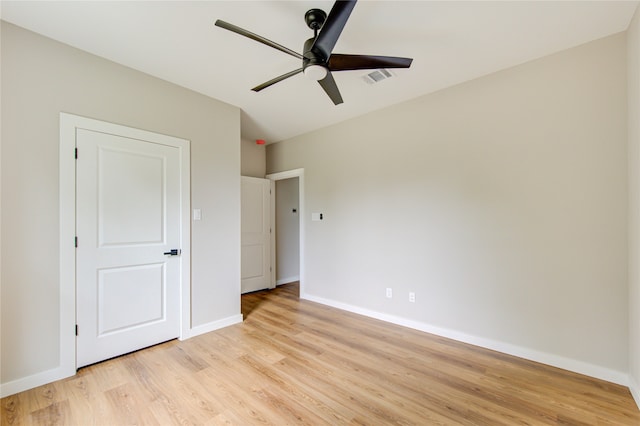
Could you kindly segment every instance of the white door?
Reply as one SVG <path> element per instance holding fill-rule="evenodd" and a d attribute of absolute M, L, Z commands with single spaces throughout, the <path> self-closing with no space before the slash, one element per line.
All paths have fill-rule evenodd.
<path fill-rule="evenodd" d="M 274 287 L 271 270 L 271 240 L 270 236 L 271 210 L 270 192 L 271 180 L 243 176 L 241 182 L 241 292 L 245 293 Z"/>
<path fill-rule="evenodd" d="M 179 148 L 134 138 L 78 128 L 76 134 L 78 157 L 76 161 L 77 272 L 77 368 L 178 337 L 180 333 L 180 303 L 181 181 Z"/>

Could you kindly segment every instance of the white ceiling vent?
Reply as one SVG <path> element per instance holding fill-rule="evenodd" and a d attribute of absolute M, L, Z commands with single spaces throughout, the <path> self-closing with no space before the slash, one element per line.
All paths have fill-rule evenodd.
<path fill-rule="evenodd" d="M 368 84 L 375 84 L 387 79 L 391 78 L 396 76 L 392 72 L 386 69 L 378 69 L 362 76 L 361 78 Z"/>

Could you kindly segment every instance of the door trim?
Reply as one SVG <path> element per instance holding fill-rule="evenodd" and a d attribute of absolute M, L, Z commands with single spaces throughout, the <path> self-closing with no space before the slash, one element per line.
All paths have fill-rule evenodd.
<path fill-rule="evenodd" d="M 305 283 L 305 238 L 305 222 L 304 172 L 304 168 L 300 168 L 287 171 L 279 172 L 266 175 L 266 178 L 272 180 L 275 184 L 275 181 L 298 177 L 298 182 L 299 194 L 299 272 L 299 288 L 300 293 L 299 297 L 306 300 Z M 271 263 L 272 261 L 272 270 L 276 271 L 276 259 L 275 240 L 276 236 L 275 227 L 275 210 L 271 218 L 273 232 L 271 236 L 272 252 Z M 273 209 L 275 209 L 273 197 L 276 191 L 272 191 L 272 201 Z"/>
<path fill-rule="evenodd" d="M 190 264 L 190 141 L 174 137 L 61 112 L 60 117 L 60 142 L 59 171 L 60 209 L 59 213 L 60 227 L 60 244 L 59 248 L 60 258 L 60 331 L 60 364 L 61 372 L 66 378 L 76 373 L 76 338 L 75 334 L 76 316 L 76 263 L 75 248 L 76 226 L 76 178 L 75 165 L 76 129 L 79 128 L 153 141 L 178 148 L 180 153 L 180 166 L 181 186 L 180 190 L 181 204 L 180 214 L 181 230 L 180 234 L 182 252 L 180 258 L 181 297 L 180 304 L 180 340 L 189 337 L 191 325 Z"/>

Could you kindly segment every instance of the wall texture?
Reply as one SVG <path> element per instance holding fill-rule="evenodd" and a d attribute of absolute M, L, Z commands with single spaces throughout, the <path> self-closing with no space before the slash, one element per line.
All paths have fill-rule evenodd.
<path fill-rule="evenodd" d="M 640 6 L 636 11 L 627 33 L 628 69 L 628 136 L 629 146 L 628 150 L 629 172 L 629 313 L 629 360 L 630 388 L 639 407 L 640 407 Z"/>
<path fill-rule="evenodd" d="M 305 217 L 304 297 L 446 335 L 622 383 L 628 379 L 627 190 L 627 135 L 626 34 L 618 34 L 267 147 L 267 173 L 304 167 L 306 212 L 323 212 L 325 219 L 316 223 Z M 386 287 L 393 288 L 393 299 L 384 298 Z M 416 292 L 416 303 L 409 303 L 408 292 Z"/>
<path fill-rule="evenodd" d="M 202 209 L 203 220 L 192 223 L 191 250 L 192 327 L 206 327 L 221 320 L 240 315 L 240 193 L 240 112 L 237 108 L 48 39 L 2 21 L 1 108 L 2 136 L 1 195 L 2 210 L 1 227 L 2 264 L 1 269 L 1 381 L 4 385 L 54 368 L 58 365 L 59 341 L 59 198 L 58 183 L 59 115 L 62 111 L 183 138 L 191 141 L 191 198 L 193 207 Z"/>
<path fill-rule="evenodd" d="M 245 176 L 261 178 L 265 178 L 266 158 L 266 150 L 264 145 L 257 145 L 253 140 L 241 139 L 241 175 Z"/>

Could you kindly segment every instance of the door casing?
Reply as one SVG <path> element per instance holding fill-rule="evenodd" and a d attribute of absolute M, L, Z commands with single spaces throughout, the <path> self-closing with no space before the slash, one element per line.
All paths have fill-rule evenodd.
<path fill-rule="evenodd" d="M 181 186 L 180 190 L 181 206 L 180 211 L 181 221 L 181 261 L 180 276 L 181 280 L 180 303 L 180 340 L 190 337 L 191 324 L 190 265 L 190 142 L 187 140 L 67 113 L 60 113 L 60 180 L 59 184 L 60 190 L 60 297 L 59 301 L 60 311 L 60 356 L 60 373 L 66 377 L 74 375 L 76 371 L 76 259 L 75 255 L 76 221 L 76 182 L 75 163 L 76 129 L 80 128 L 147 140 L 156 140 L 164 144 L 174 146 L 180 150 L 180 170 Z"/>

